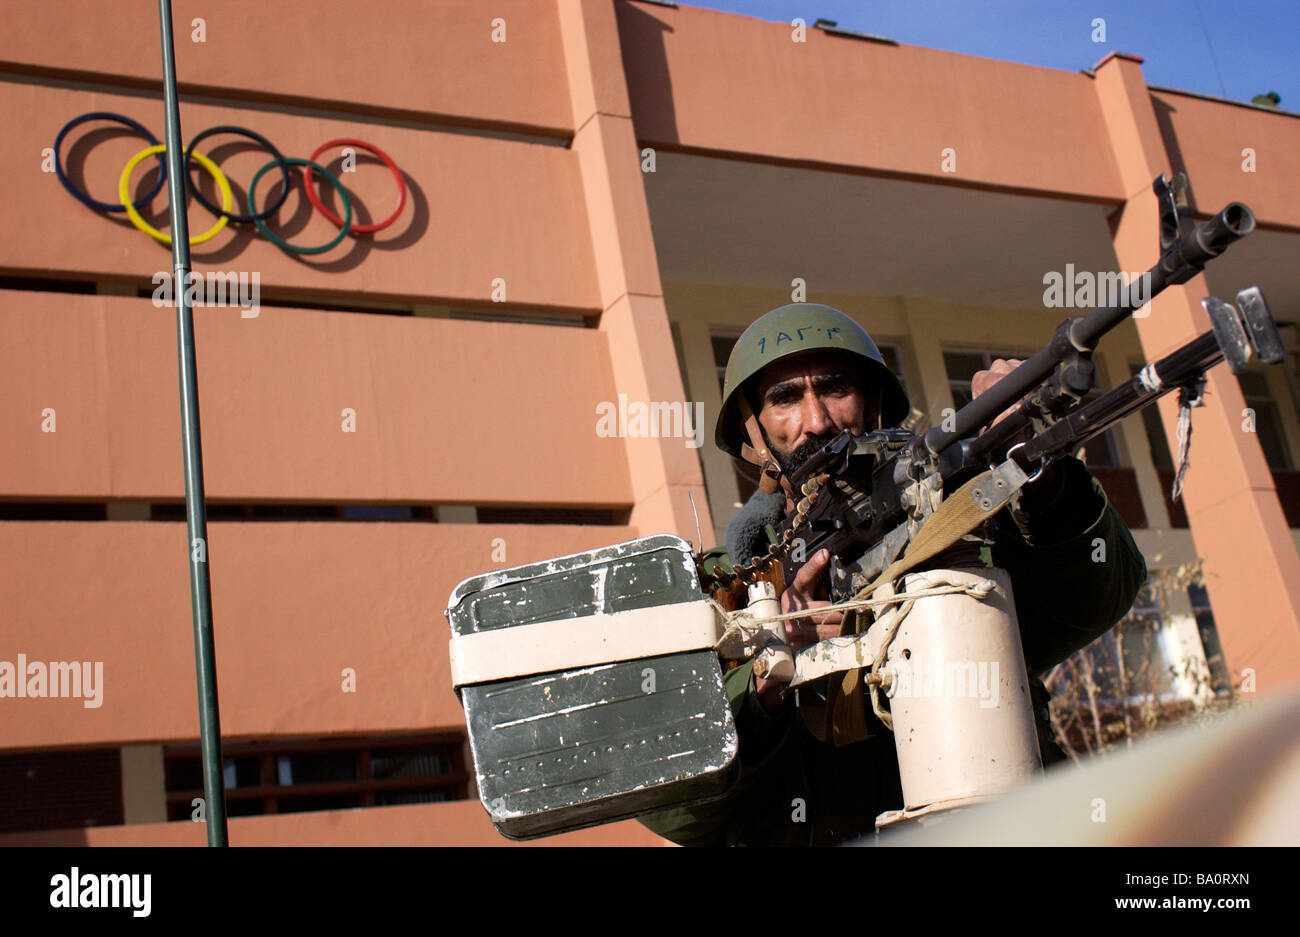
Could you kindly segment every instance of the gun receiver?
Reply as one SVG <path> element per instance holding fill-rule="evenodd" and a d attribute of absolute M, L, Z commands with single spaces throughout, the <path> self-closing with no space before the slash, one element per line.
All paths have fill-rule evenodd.
<path fill-rule="evenodd" d="M 1200 389 L 1208 369 L 1226 360 L 1235 374 L 1256 354 L 1265 365 L 1282 361 L 1282 347 L 1274 319 L 1258 286 L 1239 291 L 1235 307 L 1212 297 L 1202 301 L 1214 328 L 1146 367 L 1137 376 L 1085 403 L 1096 382 L 1091 355 L 1102 337 L 1169 286 L 1184 283 L 1256 226 L 1249 207 L 1233 201 L 1207 222 L 1194 224 L 1185 197 L 1186 179 L 1179 173 L 1171 182 L 1161 175 L 1152 185 L 1161 205 L 1160 260 L 1143 275 L 1143 289 L 1130 284 L 1118 303 L 1061 322 L 1051 341 L 985 392 L 922 437 L 897 428 L 856 435 L 846 431 L 816 452 L 791 480 L 804 496 L 799 512 L 783 521 L 781 542 L 791 547 L 772 551 L 780 560 L 785 582 L 791 582 L 801 565 L 821 549 L 830 550 L 832 599 L 845 599 L 900 556 L 917 530 L 950 491 L 975 473 L 996 465 L 1011 455 L 1027 474 L 1073 452 L 1120 421 L 1174 390 Z M 990 421 L 1017 403 L 1018 410 L 985 431 Z"/>

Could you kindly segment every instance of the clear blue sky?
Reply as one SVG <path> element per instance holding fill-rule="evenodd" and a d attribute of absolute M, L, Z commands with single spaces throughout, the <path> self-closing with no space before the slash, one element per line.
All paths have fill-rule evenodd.
<path fill-rule="evenodd" d="M 840 27 L 889 37 L 902 43 L 1073 71 L 1091 67 L 1112 49 L 1144 57 L 1143 73 L 1148 83 L 1243 101 L 1271 90 L 1281 95 L 1281 109 L 1300 112 L 1300 0 L 990 0 L 683 0 L 683 5 L 702 7 L 787 23 L 799 16 L 810 26 L 818 17 L 836 21 Z M 1105 19 L 1105 42 L 1093 42 L 1093 19 Z"/>

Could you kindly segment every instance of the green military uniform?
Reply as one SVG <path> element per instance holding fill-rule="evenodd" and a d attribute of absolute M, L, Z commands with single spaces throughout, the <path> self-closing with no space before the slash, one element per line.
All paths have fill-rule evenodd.
<path fill-rule="evenodd" d="M 658 834 L 683 845 L 827 845 L 871 834 L 878 813 L 904 807 L 893 736 L 866 708 L 870 736 L 864 741 L 838 747 L 814 737 L 797 711 L 797 695 L 789 696 L 776 712 L 768 713 L 757 698 L 751 661 L 728 672 L 724 681 L 739 735 L 741 771 L 738 783 L 726 797 L 707 804 L 647 815 L 640 822 Z M 990 522 L 991 562 L 1010 573 L 1027 666 L 1032 679 L 1039 744 L 1048 763 L 1061 757 L 1049 730 L 1041 674 L 1105 632 L 1127 612 L 1146 578 L 1145 562 L 1124 522 L 1109 504 L 1102 488 L 1077 459 L 1059 461 L 1052 492 L 1025 492 L 1023 530 L 1005 509 Z"/>

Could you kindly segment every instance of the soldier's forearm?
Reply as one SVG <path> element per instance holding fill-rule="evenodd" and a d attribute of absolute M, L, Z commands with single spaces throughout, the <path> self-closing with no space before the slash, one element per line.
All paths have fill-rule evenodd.
<path fill-rule="evenodd" d="M 1012 519 L 1027 542 L 1036 545 L 1047 545 L 1065 542 L 1085 532 L 1097 524 L 1106 505 L 1105 499 L 1094 489 L 1092 476 L 1077 458 L 1060 459 L 1050 466 L 1043 477 L 1022 489 L 1019 511 L 1012 513 Z"/>

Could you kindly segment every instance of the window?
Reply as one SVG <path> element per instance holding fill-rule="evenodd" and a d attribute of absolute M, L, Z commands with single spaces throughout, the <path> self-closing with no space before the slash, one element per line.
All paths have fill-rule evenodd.
<path fill-rule="evenodd" d="M 1108 689 L 1112 700 L 1117 701 L 1122 691 L 1130 704 L 1138 702 L 1149 694 L 1163 699 L 1177 693 L 1172 672 L 1179 654 L 1175 642 L 1176 636 L 1163 620 L 1154 584 L 1149 580 L 1138 595 L 1129 614 L 1102 637 L 1113 663 L 1109 670 L 1113 680 Z"/>
<path fill-rule="evenodd" d="M 1170 469 L 1174 468 L 1172 456 L 1157 407 L 1153 405 L 1142 409 L 1141 414 L 1154 466 L 1158 469 Z"/>
<path fill-rule="evenodd" d="M 1251 369 L 1237 376 L 1246 406 L 1254 411 L 1255 430 L 1269 466 L 1274 470 L 1285 470 L 1293 467 L 1277 403 L 1271 392 L 1264 372 Z M 1168 441 L 1156 406 L 1147 406 L 1141 412 L 1154 466 L 1159 470 L 1171 470 L 1175 467 Z M 1135 376 L 1143 365 L 1130 363 L 1131 374 Z"/>
<path fill-rule="evenodd" d="M 464 739 L 462 734 L 441 734 L 368 737 L 355 739 L 282 740 L 223 744 L 223 770 L 228 816 L 244 816 L 457 800 L 468 797 L 468 775 L 463 757 Z M 191 819 L 194 798 L 203 798 L 202 764 L 198 744 L 169 746 L 163 751 L 169 820 Z"/>
<path fill-rule="evenodd" d="M 1191 584 L 1187 590 L 1190 602 L 1211 675 L 1211 688 L 1217 694 L 1230 692 L 1231 680 L 1217 631 L 1207 592 L 1203 585 Z"/>
<path fill-rule="evenodd" d="M 711 333 L 711 341 L 716 373 L 720 391 L 724 387 L 727 362 L 740 333 Z"/>
<path fill-rule="evenodd" d="M 711 333 L 711 339 L 714 364 L 720 391 L 724 388 L 727 362 L 734 346 L 739 337 L 739 333 Z M 733 459 L 733 468 L 739 499 L 732 507 L 738 509 L 751 497 L 758 487 L 759 472 L 757 468 L 740 459 Z"/>
<path fill-rule="evenodd" d="M 909 396 L 901 362 L 901 352 L 899 346 L 892 344 L 878 344 L 878 348 L 887 367 L 897 377 L 904 392 Z"/>
<path fill-rule="evenodd" d="M 552 326 L 584 328 L 587 324 L 587 319 L 583 314 L 534 310 L 512 310 L 497 308 L 482 308 L 484 309 L 452 310 L 446 313 L 447 319 L 483 322 L 500 322 L 512 324 L 534 324 Z"/>
<path fill-rule="evenodd" d="M 1149 578 L 1127 615 L 1112 628 L 1048 674 L 1049 690 L 1062 696 L 1062 702 L 1080 706 L 1094 702 L 1113 711 L 1123 706 L 1138 706 L 1148 701 L 1166 702 L 1183 698 L 1185 689 L 1175 675 L 1182 670 L 1183 653 L 1172 625 L 1162 619 L 1157 581 Z M 1095 690 L 1095 699 L 1087 691 L 1089 682 Z"/>
<path fill-rule="evenodd" d="M 115 825 L 124 823 L 120 748 L 38 752 L 0 755 L 0 833 Z"/>
<path fill-rule="evenodd" d="M 376 520 L 412 520 L 412 507 L 404 505 L 343 505 L 341 509 L 341 516 L 345 519 Z"/>
<path fill-rule="evenodd" d="M 479 507 L 476 515 L 478 524 L 546 524 L 569 525 L 625 525 L 628 521 L 629 511 L 622 510 L 575 508 L 520 507 Z"/>
<path fill-rule="evenodd" d="M 65 520 L 76 521 L 107 520 L 107 505 L 102 502 L 0 502 L 0 520 Z"/>
<path fill-rule="evenodd" d="M 1003 351 L 999 352 L 944 350 L 943 357 L 954 407 L 958 410 L 973 400 L 971 386 L 974 375 L 979 371 L 989 369 L 993 361 L 999 358 L 1006 359 L 1022 358 L 1023 353 Z"/>
<path fill-rule="evenodd" d="M 1293 468 L 1288 445 L 1282 428 L 1281 417 L 1264 372 L 1251 369 L 1236 376 L 1247 407 L 1254 411 L 1255 430 L 1269 467 L 1274 470 L 1287 470 Z"/>

